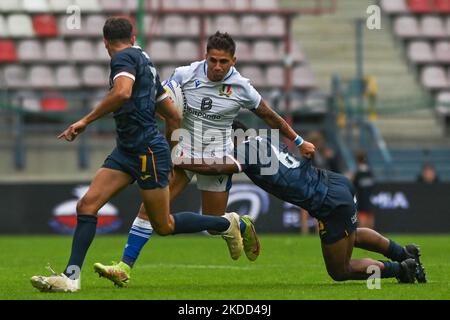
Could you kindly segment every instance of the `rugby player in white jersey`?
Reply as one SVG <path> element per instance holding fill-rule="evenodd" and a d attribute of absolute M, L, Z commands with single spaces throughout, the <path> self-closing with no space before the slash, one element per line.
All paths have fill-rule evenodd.
<path fill-rule="evenodd" d="M 251 110 L 270 127 L 278 130 L 287 138 L 295 143 L 303 157 L 310 158 L 315 150 L 314 145 L 302 139 L 289 125 L 286 121 L 270 108 L 251 84 L 249 79 L 244 78 L 235 68 L 236 59 L 235 54 L 236 46 L 234 40 L 226 33 L 215 32 L 208 40 L 205 60 L 192 63 L 191 65 L 177 68 L 171 78 L 181 84 L 187 102 L 183 113 L 182 128 L 189 132 L 191 139 L 184 137 L 178 144 L 173 152 L 177 157 L 213 159 L 233 155 L 232 124 L 241 108 Z M 172 200 L 186 187 L 195 174 L 197 179 L 197 188 L 201 191 L 203 215 L 225 215 L 231 183 L 231 175 L 206 176 L 187 171 L 176 169 L 170 183 L 170 196 Z M 140 211 L 131 229 L 121 262 L 108 267 L 97 262 L 93 267 L 97 273 L 113 281 L 116 285 L 123 286 L 128 282 L 131 270 L 142 248 L 152 233 L 152 228 L 146 215 L 145 208 L 141 205 Z M 250 219 L 246 215 L 240 219 L 244 252 L 249 260 L 254 261 L 258 257 L 260 250 L 254 227 Z M 231 257 L 236 260 L 241 254 L 231 247 L 232 240 L 224 237 L 228 244 Z"/>

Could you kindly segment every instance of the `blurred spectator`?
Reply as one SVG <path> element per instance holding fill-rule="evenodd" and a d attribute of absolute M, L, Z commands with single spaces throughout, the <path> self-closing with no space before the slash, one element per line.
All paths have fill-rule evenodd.
<path fill-rule="evenodd" d="M 376 108 L 376 103 L 378 91 L 378 85 L 375 77 L 373 76 L 367 76 L 365 79 L 365 96 L 367 97 L 368 103 L 368 120 L 373 121 L 377 119 Z"/>
<path fill-rule="evenodd" d="M 417 178 L 417 182 L 427 184 L 433 184 L 439 182 L 439 179 L 435 170 L 434 166 L 430 164 L 423 164 L 421 172 Z"/>
<path fill-rule="evenodd" d="M 373 192 L 375 181 L 371 170 L 368 164 L 367 158 L 367 154 L 363 151 L 359 151 L 356 153 L 357 169 L 353 181 L 356 191 L 357 204 L 358 218 L 358 226 L 373 229 L 375 223 L 373 206 L 370 199 Z"/>
<path fill-rule="evenodd" d="M 341 173 L 340 166 L 340 162 L 335 152 L 325 141 L 325 139 L 321 132 L 315 131 L 308 135 L 307 140 L 315 145 L 316 151 L 313 159 L 313 163 L 316 167 L 329 170 L 336 172 Z"/>

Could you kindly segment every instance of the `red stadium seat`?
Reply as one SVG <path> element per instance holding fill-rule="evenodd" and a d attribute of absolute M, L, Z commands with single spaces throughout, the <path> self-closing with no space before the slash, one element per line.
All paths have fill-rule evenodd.
<path fill-rule="evenodd" d="M 408 0 L 408 5 L 412 12 L 417 13 L 430 13 L 434 11 L 433 4 L 433 0 Z"/>
<path fill-rule="evenodd" d="M 14 41 L 8 40 L 0 40 L 0 63 L 5 62 L 13 62 L 17 61 L 17 54 L 15 45 Z"/>
<path fill-rule="evenodd" d="M 450 13 L 450 0 L 435 0 L 435 10 L 440 13 Z"/>
<path fill-rule="evenodd" d="M 41 36 L 50 37 L 54 37 L 58 35 L 57 27 L 57 23 L 55 17 L 51 15 L 38 15 L 34 17 L 33 18 L 33 27 L 36 34 L 36 35 Z"/>
<path fill-rule="evenodd" d="M 41 100 L 41 106 L 43 111 L 65 111 L 67 108 L 67 102 L 65 99 L 61 98 L 45 98 Z"/>

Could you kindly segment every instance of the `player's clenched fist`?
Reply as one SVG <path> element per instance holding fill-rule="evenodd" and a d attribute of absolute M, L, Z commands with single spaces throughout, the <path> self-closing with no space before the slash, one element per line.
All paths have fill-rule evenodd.
<path fill-rule="evenodd" d="M 83 120 L 79 120 L 79 121 L 71 125 L 58 136 L 58 139 L 64 138 L 67 141 L 73 141 L 78 135 L 84 131 L 87 125 L 87 123 Z"/>
<path fill-rule="evenodd" d="M 300 145 L 299 149 L 302 156 L 307 158 L 310 159 L 314 156 L 315 150 L 315 145 L 309 142 L 305 141 Z"/>

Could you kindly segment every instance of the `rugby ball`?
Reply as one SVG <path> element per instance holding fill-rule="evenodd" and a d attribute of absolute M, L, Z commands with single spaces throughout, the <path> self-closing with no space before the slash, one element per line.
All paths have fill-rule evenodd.
<path fill-rule="evenodd" d="M 184 95 L 183 91 L 179 83 L 172 79 L 168 79 L 170 80 L 166 80 L 162 83 L 163 87 L 167 93 L 174 103 L 177 109 L 180 116 L 183 117 L 183 113 L 185 109 L 186 105 L 186 99 Z"/>

